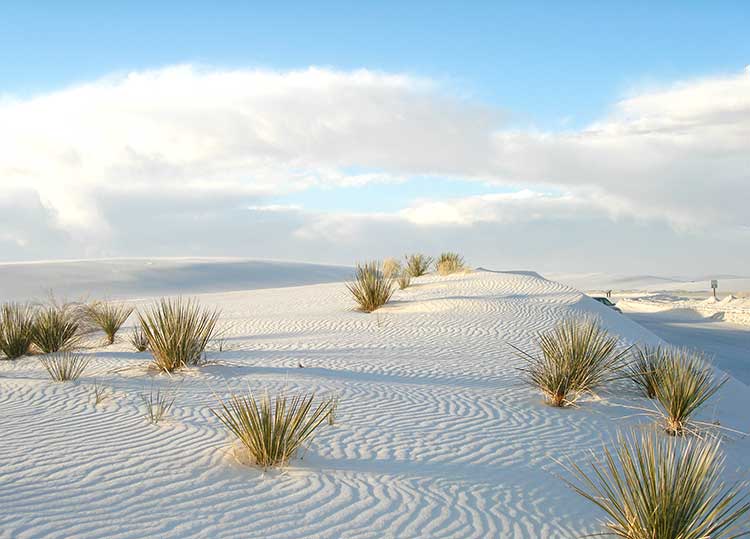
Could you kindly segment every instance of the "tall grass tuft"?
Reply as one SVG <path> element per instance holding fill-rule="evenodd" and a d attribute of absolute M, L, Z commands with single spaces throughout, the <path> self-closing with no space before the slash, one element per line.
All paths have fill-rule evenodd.
<path fill-rule="evenodd" d="M 743 484 L 725 485 L 721 480 L 724 463 L 717 441 L 706 442 L 693 439 L 684 444 L 650 433 L 639 437 L 618 435 L 614 451 L 605 447 L 603 456 L 593 456 L 589 471 L 572 461 L 567 469 L 577 478 L 568 483 L 575 491 L 599 507 L 608 517 L 603 523 L 608 535 L 628 539 L 727 539 L 747 535 L 747 516 L 750 506 Z"/>
<path fill-rule="evenodd" d="M 461 271 L 463 271 L 465 267 L 464 258 L 457 253 L 451 252 L 445 252 L 440 254 L 435 264 L 436 270 L 440 275 L 447 275 Z"/>
<path fill-rule="evenodd" d="M 37 313 L 33 336 L 33 343 L 42 353 L 53 353 L 71 349 L 81 341 L 81 316 L 77 308 L 70 304 L 53 304 L 43 308 Z"/>
<path fill-rule="evenodd" d="M 35 319 L 35 312 L 29 305 L 16 303 L 4 303 L 0 309 L 0 352 L 8 359 L 15 359 L 28 354 L 32 344 L 34 335 Z"/>
<path fill-rule="evenodd" d="M 418 277 L 424 275 L 428 272 L 433 260 L 432 258 L 421 254 L 411 254 L 406 257 L 406 269 L 409 273 L 411 277 Z"/>
<path fill-rule="evenodd" d="M 639 347 L 637 346 L 632 349 L 632 358 L 625 370 L 627 377 L 631 379 L 646 397 L 652 399 L 656 398 L 656 391 L 658 384 L 658 379 L 661 373 L 662 368 L 666 361 L 667 349 L 661 346 L 657 346 L 653 347 L 649 346 Z"/>
<path fill-rule="evenodd" d="M 727 379 L 716 380 L 712 369 L 705 359 L 702 354 L 685 349 L 677 348 L 672 348 L 664 351 L 662 355 L 663 363 L 659 368 L 659 373 L 655 390 L 655 397 L 660 406 L 666 432 L 671 435 L 681 436 L 689 429 L 691 416 L 717 392 Z"/>
<path fill-rule="evenodd" d="M 116 333 L 127 320 L 134 310 L 133 307 L 122 304 L 115 304 L 103 302 L 96 302 L 86 307 L 85 311 L 88 318 L 102 330 L 106 334 L 108 344 L 114 343 Z"/>
<path fill-rule="evenodd" d="M 395 278 L 401 273 L 402 269 L 401 263 L 397 259 L 393 258 L 386 258 L 383 263 L 382 271 L 385 277 L 390 278 Z"/>
<path fill-rule="evenodd" d="M 134 327 L 129 340 L 132 346 L 139 352 L 143 352 L 147 350 L 148 346 L 148 340 L 141 326 L 139 325 Z"/>
<path fill-rule="evenodd" d="M 70 352 L 61 352 L 38 358 L 53 381 L 59 382 L 74 381 L 78 379 L 88 365 L 90 360 L 83 355 Z"/>
<path fill-rule="evenodd" d="M 359 306 L 359 310 L 369 313 L 377 309 L 389 301 L 394 291 L 393 283 L 393 279 L 384 275 L 379 262 L 369 262 L 361 265 L 359 263 L 356 268 L 356 273 L 354 282 L 346 283 L 347 288 Z"/>
<path fill-rule="evenodd" d="M 548 403 L 557 407 L 572 405 L 583 393 L 590 392 L 612 379 L 623 366 L 623 358 L 630 348 L 618 351 L 618 337 L 610 336 L 595 317 L 565 318 L 550 331 L 539 333 L 537 343 L 542 355 L 532 355 L 512 345 L 526 365 L 522 370 L 528 382 L 542 391 Z"/>
<path fill-rule="evenodd" d="M 334 402 L 332 397 L 322 401 L 314 407 L 315 394 L 288 396 L 279 394 L 273 401 L 267 393 L 258 399 L 252 394 L 242 396 L 234 395 L 226 402 L 220 400 L 220 408 L 211 411 L 238 439 L 256 465 L 265 468 L 286 464 L 313 435 L 315 430 L 325 421 L 329 419 Z"/>
<path fill-rule="evenodd" d="M 161 299 L 148 311 L 139 315 L 140 324 L 153 357 L 153 362 L 159 370 L 169 373 L 184 367 L 199 365 L 204 351 L 210 339 L 215 335 L 219 312 L 201 308 L 195 300 L 173 299 Z"/>
<path fill-rule="evenodd" d="M 164 390 L 152 387 L 149 393 L 142 393 L 140 397 L 146 408 L 145 417 L 149 423 L 155 425 L 162 421 L 172 408 L 176 399 L 176 392 L 170 389 Z"/>
<path fill-rule="evenodd" d="M 411 283 L 411 276 L 408 271 L 404 270 L 398 277 L 397 281 L 399 289 L 403 290 L 409 287 Z"/>

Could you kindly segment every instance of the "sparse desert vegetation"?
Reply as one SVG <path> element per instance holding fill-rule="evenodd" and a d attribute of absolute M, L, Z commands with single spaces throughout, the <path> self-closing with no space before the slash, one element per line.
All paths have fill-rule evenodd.
<path fill-rule="evenodd" d="M 351 295 L 358 305 L 360 310 L 368 313 L 374 311 L 388 302 L 394 293 L 393 279 L 384 275 L 381 265 L 377 262 L 370 262 L 363 264 L 357 264 L 354 282 L 346 283 L 347 288 Z"/>
<path fill-rule="evenodd" d="M 30 353 L 30 351 L 34 336 L 35 320 L 35 313 L 32 307 L 26 304 L 16 303 L 5 303 L 0 308 L 0 352 L 6 359 L 16 359 Z"/>
<path fill-rule="evenodd" d="M 180 368 L 198 365 L 210 339 L 216 335 L 216 328 L 219 315 L 219 311 L 202 308 L 196 300 L 176 299 L 161 299 L 145 312 L 138 315 L 141 327 L 153 357 L 153 363 L 160 371 L 171 373 Z"/>
<path fill-rule="evenodd" d="M 115 336 L 119 329 L 127 320 L 133 312 L 133 307 L 123 304 L 103 302 L 94 302 L 86 307 L 85 312 L 89 319 L 99 328 L 105 333 L 108 344 L 113 344 L 115 340 Z"/>
<path fill-rule="evenodd" d="M 618 350 L 619 340 L 605 330 L 597 319 L 590 317 L 571 317 L 561 321 L 551 330 L 538 333 L 537 343 L 540 354 L 536 355 L 522 350 L 512 345 L 526 365 L 522 370 L 528 382 L 542 391 L 548 403 L 556 407 L 570 406 L 584 393 L 593 391 L 612 379 L 616 372 L 623 368 L 623 359 L 629 349 Z"/>
<path fill-rule="evenodd" d="M 218 409 L 211 409 L 216 416 L 239 441 L 254 463 L 259 467 L 266 468 L 284 465 L 295 456 L 305 443 L 311 440 L 316 430 L 324 421 L 329 420 L 334 401 L 333 397 L 321 401 L 315 406 L 315 394 L 300 394 L 292 396 L 281 394 L 272 399 L 268 393 L 256 398 L 253 394 L 233 395 L 226 401 L 221 401 Z"/>
<path fill-rule="evenodd" d="M 151 424 L 156 425 L 164 419 L 173 406 L 176 399 L 176 392 L 172 389 L 163 389 L 152 386 L 148 393 L 140 393 L 141 400 L 145 407 L 145 418 Z"/>
<path fill-rule="evenodd" d="M 747 516 L 750 506 L 743 490 L 748 485 L 740 483 L 727 487 L 720 479 L 725 458 L 720 453 L 718 440 L 701 441 L 696 439 L 681 443 L 650 433 L 639 437 L 618 435 L 614 450 L 604 447 L 602 455 L 593 455 L 589 470 L 571 460 L 569 467 L 576 479 L 569 482 L 573 489 L 597 506 L 605 513 L 605 534 L 626 539 L 727 539 L 746 535 Z"/>
<path fill-rule="evenodd" d="M 411 277 L 418 277 L 424 275 L 428 272 L 433 260 L 432 258 L 422 254 L 417 253 L 415 254 L 406 255 L 406 269 L 409 273 Z"/>
<path fill-rule="evenodd" d="M 435 263 L 435 270 L 441 275 L 448 275 L 462 271 L 465 269 L 465 263 L 463 257 L 457 253 L 453 252 L 442 252 Z"/>
<path fill-rule="evenodd" d="M 399 289 L 403 290 L 409 287 L 411 283 L 411 276 L 409 272 L 403 269 L 401 273 L 398 277 L 397 281 Z"/>
<path fill-rule="evenodd" d="M 400 262 L 395 258 L 386 258 L 383 262 L 383 273 L 385 277 L 390 278 L 395 278 L 402 273 L 402 267 Z"/>
<path fill-rule="evenodd" d="M 59 382 L 76 381 L 84 371 L 90 362 L 89 358 L 81 354 L 66 351 L 51 354 L 39 357 L 39 360 L 53 381 Z"/>
<path fill-rule="evenodd" d="M 133 328 L 129 340 L 134 349 L 139 352 L 145 352 L 148 348 L 148 340 L 143 330 L 141 325 L 138 325 Z"/>
<path fill-rule="evenodd" d="M 656 397 L 656 391 L 658 384 L 658 379 L 666 360 L 665 356 L 667 351 L 663 346 L 634 346 L 632 349 L 632 358 L 626 369 L 626 372 L 628 376 L 647 398 L 652 399 Z"/>
<path fill-rule="evenodd" d="M 40 309 L 37 313 L 35 320 L 33 336 L 33 344 L 43 353 L 48 354 L 73 349 L 81 340 L 81 313 L 77 306 L 70 304 L 57 304 L 53 303 Z"/>

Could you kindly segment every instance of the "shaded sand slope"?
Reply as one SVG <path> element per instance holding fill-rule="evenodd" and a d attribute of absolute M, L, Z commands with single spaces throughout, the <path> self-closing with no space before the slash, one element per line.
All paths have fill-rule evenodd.
<path fill-rule="evenodd" d="M 631 407 L 649 405 L 629 389 L 614 387 L 573 410 L 547 408 L 536 393 L 519 381 L 518 363 L 507 343 L 530 348 L 533 335 L 572 311 L 595 313 L 627 342 L 659 342 L 650 332 L 568 287 L 529 273 L 497 273 L 481 271 L 466 275 L 418 278 L 413 287 L 395 294 L 393 303 L 371 316 L 356 312 L 341 283 L 204 295 L 201 302 L 222 308 L 227 340 L 224 351 L 210 354 L 220 363 L 178 375 L 180 391 L 171 421 L 154 427 L 144 421 L 138 394 L 153 384 L 167 385 L 168 377 L 146 375 L 147 354 L 132 353 L 124 343 L 85 352 L 96 358 L 78 385 L 50 384 L 35 358 L 0 364 L 0 456 L 0 537 L 205 537 L 336 538 L 487 537 L 568 538 L 595 530 L 597 511 L 570 492 L 554 474 L 561 471 L 552 458 L 581 458 L 586 450 L 610 442 L 616 430 L 650 422 Z M 209 410 L 220 393 L 248 387 L 340 393 L 337 425 L 324 427 L 304 456 L 285 471 L 266 473 L 237 464 L 230 455 L 229 439 Z M 748 397 L 731 381 L 704 417 L 746 430 Z M 734 435 L 725 445 L 731 470 L 747 469 L 748 441 Z M 115 395 L 96 408 L 91 401 L 90 384 L 94 377 L 113 388 Z"/>

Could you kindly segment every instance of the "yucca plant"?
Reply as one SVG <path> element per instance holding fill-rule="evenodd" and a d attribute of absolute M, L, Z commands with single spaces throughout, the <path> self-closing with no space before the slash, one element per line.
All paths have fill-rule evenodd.
<path fill-rule="evenodd" d="M 116 333 L 127 320 L 133 311 L 133 307 L 122 304 L 117 304 L 102 302 L 96 302 L 86 307 L 85 312 L 89 319 L 105 333 L 108 345 L 114 343 Z"/>
<path fill-rule="evenodd" d="M 400 263 L 397 259 L 393 258 L 386 258 L 383 263 L 383 273 L 385 277 L 390 278 L 395 278 L 402 272 L 402 267 Z"/>
<path fill-rule="evenodd" d="M 51 379 L 57 382 L 74 381 L 78 379 L 88 365 L 90 360 L 83 355 L 70 352 L 61 352 L 38 358 L 48 373 Z"/>
<path fill-rule="evenodd" d="M 626 348 L 618 351 L 619 341 L 616 336 L 610 336 L 595 317 L 565 318 L 551 330 L 538 334 L 537 343 L 542 355 L 533 355 L 511 345 L 526 364 L 521 370 L 530 384 L 541 390 L 549 404 L 558 407 L 571 405 L 584 393 L 592 391 L 614 378 L 616 374 L 623 366 L 623 358 L 630 349 Z"/>
<path fill-rule="evenodd" d="M 361 265 L 359 263 L 356 268 L 356 273 L 354 282 L 346 283 L 347 288 L 359 306 L 359 310 L 369 313 L 377 309 L 389 301 L 394 291 L 393 283 L 393 279 L 384 275 L 379 262 L 369 262 Z"/>
<path fill-rule="evenodd" d="M 33 341 L 35 321 L 35 312 L 29 305 L 16 303 L 4 303 L 0 309 L 0 352 L 8 359 L 16 359 L 29 353 Z"/>
<path fill-rule="evenodd" d="M 139 352 L 144 352 L 148 347 L 148 340 L 141 326 L 139 325 L 134 327 L 129 340 L 132 346 Z"/>
<path fill-rule="evenodd" d="M 176 399 L 176 392 L 170 389 L 164 390 L 152 387 L 149 393 L 142 393 L 140 397 L 146 408 L 145 417 L 149 423 L 156 425 L 169 413 Z"/>
<path fill-rule="evenodd" d="M 565 481 L 578 493 L 599 507 L 607 515 L 603 524 L 606 532 L 602 534 L 627 539 L 727 539 L 748 535 L 747 514 L 750 509 L 744 484 L 725 485 L 721 479 L 725 460 L 716 441 L 704 441 L 693 439 L 683 444 L 650 432 L 639 437 L 618 435 L 614 451 L 605 447 L 603 456 L 592 455 L 589 470 L 572 461 L 566 468 L 576 477 L 573 481 Z"/>
<path fill-rule="evenodd" d="M 311 440 L 315 430 L 325 421 L 329 419 L 334 401 L 331 397 L 314 406 L 315 394 L 301 394 L 293 396 L 279 395 L 273 399 L 266 393 L 258 399 L 252 394 L 240 396 L 233 394 L 227 402 L 221 401 L 218 409 L 211 409 L 215 416 L 236 436 L 255 464 L 263 468 L 285 465 L 307 441 Z"/>
<path fill-rule="evenodd" d="M 655 397 L 662 413 L 666 432 L 671 435 L 682 435 L 689 430 L 691 416 L 716 393 L 726 381 L 726 377 L 719 381 L 715 379 L 713 370 L 702 354 L 687 349 L 677 348 L 673 348 L 662 351 L 663 364 L 659 368 L 659 374 L 655 388 Z"/>
<path fill-rule="evenodd" d="M 432 258 L 421 254 L 411 254 L 406 257 L 406 269 L 409 273 L 411 277 L 418 277 L 427 273 L 433 260 Z"/>
<path fill-rule="evenodd" d="M 95 379 L 92 386 L 92 392 L 94 399 L 94 405 L 97 406 L 103 402 L 107 398 L 108 394 L 108 390 L 106 386 L 102 385 Z"/>
<path fill-rule="evenodd" d="M 401 290 L 405 289 L 409 287 L 411 282 L 411 275 L 407 270 L 402 271 L 397 280 L 398 285 Z"/>
<path fill-rule="evenodd" d="M 198 365 L 208 342 L 215 335 L 219 312 L 215 310 L 202 309 L 196 301 L 179 298 L 175 300 L 161 299 L 147 312 L 139 314 L 140 324 L 153 357 L 154 364 L 159 370 L 170 373 L 180 368 Z"/>
<path fill-rule="evenodd" d="M 42 353 L 53 353 L 70 349 L 80 342 L 81 317 L 79 311 L 74 305 L 68 304 L 59 305 L 53 304 L 39 310 L 36 316 L 33 335 L 33 343 Z"/>
<path fill-rule="evenodd" d="M 445 252 L 440 254 L 435 264 L 436 270 L 440 275 L 447 275 L 461 271 L 464 269 L 464 258 L 457 253 L 451 252 Z"/>

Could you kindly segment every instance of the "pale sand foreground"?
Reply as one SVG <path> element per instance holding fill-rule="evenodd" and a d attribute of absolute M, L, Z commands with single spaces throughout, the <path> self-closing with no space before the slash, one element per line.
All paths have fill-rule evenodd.
<path fill-rule="evenodd" d="M 0 363 L 0 537 L 370 537 L 566 537 L 596 530 L 597 511 L 571 492 L 555 475 L 562 472 L 552 458 L 577 457 L 610 441 L 617 430 L 651 422 L 631 408 L 649 406 L 631 390 L 617 386 L 574 409 L 561 410 L 544 406 L 538 394 L 519 380 L 518 362 L 507 343 L 530 349 L 533 335 L 572 311 L 597 313 L 606 325 L 629 342 L 657 342 L 655 335 L 567 287 L 531 274 L 478 272 L 468 275 L 416 278 L 414 287 L 395 293 L 394 302 L 373 315 L 357 313 L 341 283 L 203 295 L 200 302 L 222 308 L 230 351 L 210 354 L 221 364 L 188 371 L 178 379 L 181 384 L 172 420 L 154 427 L 145 422 L 139 394 L 153 384 L 168 385 L 169 377 L 146 374 L 149 355 L 133 353 L 125 342 L 85 352 L 96 357 L 79 384 L 51 384 L 36 358 Z M 209 411 L 218 394 L 247 387 L 340 393 L 337 425 L 323 427 L 307 453 L 284 472 L 263 472 L 237 464 L 229 454 L 229 438 Z M 750 398 L 745 387 L 731 380 L 703 415 L 739 430 L 750 431 Z M 730 471 L 747 474 L 750 451 L 749 440 L 734 434 L 725 444 Z M 95 408 L 90 392 L 93 378 L 113 388 L 116 395 Z"/>

